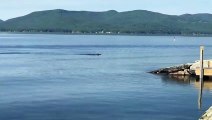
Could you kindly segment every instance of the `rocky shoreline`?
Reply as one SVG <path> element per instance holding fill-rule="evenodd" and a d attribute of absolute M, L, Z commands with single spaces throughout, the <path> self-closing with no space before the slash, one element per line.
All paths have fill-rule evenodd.
<path fill-rule="evenodd" d="M 193 64 L 194 63 L 186 63 L 188 64 L 183 64 L 175 66 L 168 67 L 159 69 L 157 70 L 151 71 L 148 73 L 157 74 L 161 74 L 176 75 L 190 75 L 194 76 L 195 74 L 195 70 L 191 69 L 191 68 Z"/>
<path fill-rule="evenodd" d="M 151 71 L 148 73 L 157 74 L 169 75 L 188 76 L 196 76 L 195 70 L 200 67 L 199 61 L 195 61 L 194 63 L 188 63 L 174 66 L 163 68 Z M 203 64 L 204 68 L 211 68 L 212 66 L 212 60 L 204 60 Z"/>

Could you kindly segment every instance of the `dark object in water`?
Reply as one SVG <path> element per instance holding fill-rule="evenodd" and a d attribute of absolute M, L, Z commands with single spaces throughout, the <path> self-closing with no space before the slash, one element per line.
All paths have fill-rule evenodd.
<path fill-rule="evenodd" d="M 103 54 L 95 53 L 97 54 L 79 54 L 77 55 L 82 55 L 95 56 L 99 56 Z"/>
<path fill-rule="evenodd" d="M 0 54 L 32 54 L 29 52 L 0 52 Z"/>

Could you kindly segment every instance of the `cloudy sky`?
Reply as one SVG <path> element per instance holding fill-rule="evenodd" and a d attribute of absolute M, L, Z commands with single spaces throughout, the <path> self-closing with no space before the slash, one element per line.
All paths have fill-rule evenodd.
<path fill-rule="evenodd" d="M 6 20 L 13 17 L 22 16 L 34 11 L 39 11 L 43 10 L 56 9 L 77 10 L 100 11 L 112 10 L 123 11 L 136 10 L 138 10 L 136 9 L 153 11 L 167 14 L 176 15 L 187 13 L 192 13 L 190 14 L 199 13 L 212 13 L 212 0 L 0 0 L 0 19 Z"/>

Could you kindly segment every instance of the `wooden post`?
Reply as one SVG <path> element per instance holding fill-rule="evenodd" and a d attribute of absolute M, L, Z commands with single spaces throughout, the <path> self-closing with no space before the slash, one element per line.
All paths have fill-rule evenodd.
<path fill-rule="evenodd" d="M 202 103 L 202 91 L 203 87 L 202 89 L 203 85 L 204 71 L 204 67 L 203 69 L 204 65 L 203 67 L 204 63 L 204 57 L 203 59 L 204 51 L 204 46 L 200 46 L 200 74 L 199 78 L 201 79 L 199 81 L 200 85 L 199 96 L 198 105 L 199 109 L 201 109 Z"/>
<path fill-rule="evenodd" d="M 204 75 L 204 71 L 203 68 L 204 66 L 203 67 L 204 60 L 203 56 L 204 54 L 204 46 L 200 46 L 200 80 L 203 80 Z"/>

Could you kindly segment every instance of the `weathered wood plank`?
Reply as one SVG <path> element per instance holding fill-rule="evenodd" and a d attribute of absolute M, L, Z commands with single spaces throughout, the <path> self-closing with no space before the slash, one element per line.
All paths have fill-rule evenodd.
<path fill-rule="evenodd" d="M 203 71 L 204 75 L 205 76 L 212 76 L 212 68 L 204 68 L 204 73 Z M 200 73 L 200 68 L 197 68 L 195 71 L 196 75 L 200 75 L 201 71 Z"/>

